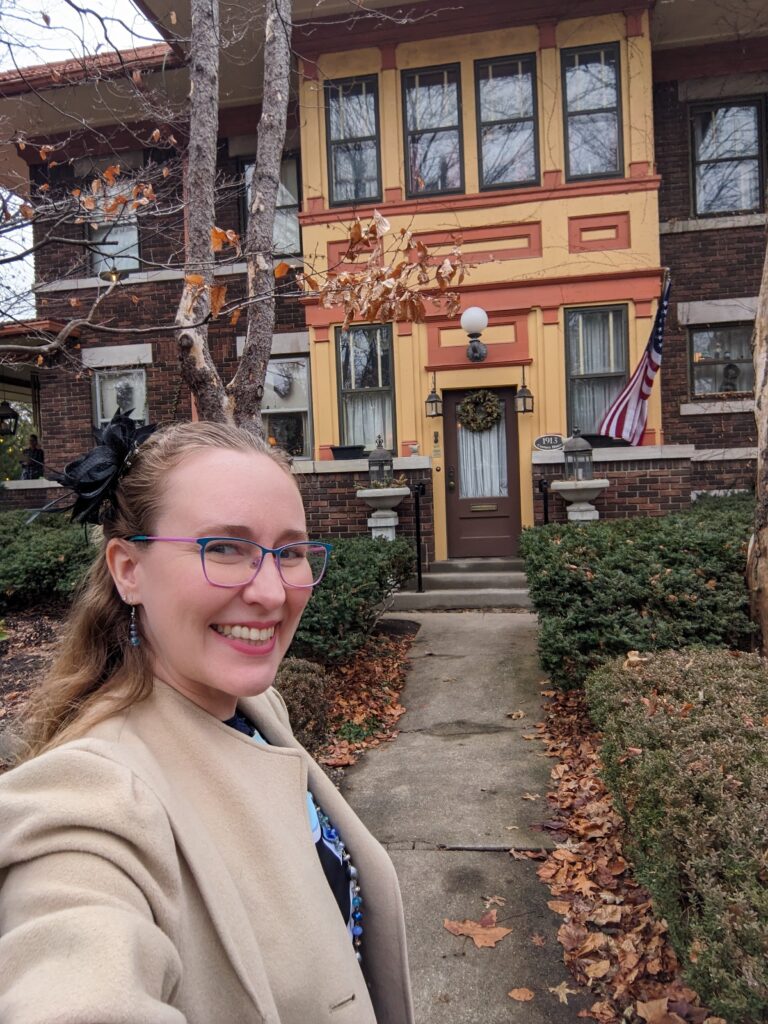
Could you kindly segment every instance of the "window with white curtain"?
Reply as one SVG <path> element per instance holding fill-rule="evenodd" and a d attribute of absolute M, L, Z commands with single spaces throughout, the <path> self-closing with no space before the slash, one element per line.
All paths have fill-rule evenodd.
<path fill-rule="evenodd" d="M 625 306 L 607 306 L 587 309 L 566 309 L 565 314 L 566 352 L 568 392 L 568 429 L 571 434 L 576 427 L 584 434 L 595 433 L 602 417 L 627 382 L 628 339 L 627 334 L 627 310 Z"/>
<path fill-rule="evenodd" d="M 310 457 L 309 410 L 310 406 L 309 361 L 307 356 L 271 358 L 267 370 L 262 408 L 265 430 L 269 440 L 295 457 Z"/>
<path fill-rule="evenodd" d="M 80 159 L 75 162 L 74 170 L 76 178 L 81 179 L 84 192 L 91 192 L 93 182 L 97 181 L 98 192 L 94 193 L 97 202 L 96 209 L 89 212 L 88 236 L 91 242 L 99 248 L 90 251 L 91 271 L 95 276 L 115 266 L 119 270 L 131 272 L 140 268 L 139 226 L 131 195 L 132 181 L 135 172 L 143 167 L 143 154 L 138 150 L 105 157 Z M 103 172 L 118 165 L 121 171 L 114 179 L 104 178 Z"/>
<path fill-rule="evenodd" d="M 147 422 L 146 373 L 144 369 L 129 369 L 125 370 L 96 370 L 93 377 L 95 426 L 104 427 L 118 410 L 122 413 L 131 413 L 132 419 L 143 425 Z"/>
<path fill-rule="evenodd" d="M 368 449 L 375 449 L 377 435 L 382 435 L 385 450 L 395 451 L 393 383 L 392 334 L 391 325 L 352 326 L 347 332 L 337 327 L 336 333 L 339 374 L 341 437 L 344 445 L 362 444 Z"/>
<path fill-rule="evenodd" d="M 459 496 L 462 500 L 484 497 L 507 497 L 509 493 L 508 485 L 506 432 L 504 408 L 502 404 L 502 415 L 498 423 L 489 429 L 482 431 L 473 431 L 458 425 L 458 462 Z"/>

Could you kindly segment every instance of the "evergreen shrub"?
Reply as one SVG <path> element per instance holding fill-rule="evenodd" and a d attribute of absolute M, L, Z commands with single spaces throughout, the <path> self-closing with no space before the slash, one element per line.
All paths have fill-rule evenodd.
<path fill-rule="evenodd" d="M 96 547 L 89 542 L 84 528 L 70 523 L 64 515 L 49 514 L 27 525 L 29 511 L 7 511 L 0 513 L 0 610 L 11 610 L 68 598 L 84 575 L 96 552 Z"/>
<path fill-rule="evenodd" d="M 768 1021 L 768 669 L 758 656 L 720 649 L 693 649 L 649 655 L 647 663 L 625 669 L 623 659 L 613 660 L 592 673 L 585 687 L 591 715 L 604 736 L 601 751 L 603 775 L 629 828 L 628 848 L 637 876 L 653 896 L 656 913 L 667 920 L 671 940 L 689 981 L 709 1007 L 731 1024 L 756 1024 Z"/>
<path fill-rule="evenodd" d="M 291 656 L 307 659 L 329 666 L 341 664 L 351 659 L 370 634 L 393 593 L 413 575 L 415 560 L 414 548 L 408 540 L 399 537 L 393 541 L 360 537 L 348 539 L 335 539 L 325 577 L 315 590 L 307 606 L 289 652 Z"/>
<path fill-rule="evenodd" d="M 295 738 L 313 755 L 326 742 L 328 727 L 327 718 L 330 705 L 330 684 L 326 671 L 317 663 L 298 658 L 288 657 L 283 660 L 277 674 L 275 686 L 285 700 Z"/>
<path fill-rule="evenodd" d="M 748 648 L 756 630 L 750 619 L 745 577 L 747 546 L 751 532 L 754 500 L 750 494 L 725 498 L 703 498 L 688 511 L 663 517 L 625 519 L 584 524 L 552 525 L 524 530 L 521 543 L 531 598 L 540 621 L 539 650 L 542 666 L 557 686 L 567 688 L 581 685 L 590 671 L 608 659 L 631 650 L 650 651 L 684 647 L 693 644 Z"/>

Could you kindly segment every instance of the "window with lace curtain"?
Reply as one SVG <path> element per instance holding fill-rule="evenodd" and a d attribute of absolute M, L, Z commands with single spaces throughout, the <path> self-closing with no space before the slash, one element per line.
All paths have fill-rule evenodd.
<path fill-rule="evenodd" d="M 627 309 L 624 305 L 592 308 L 565 309 L 565 320 L 567 380 L 568 424 L 569 434 L 576 427 L 584 434 L 595 433 L 602 417 L 627 382 L 628 350 Z"/>
<path fill-rule="evenodd" d="M 337 327 L 336 335 L 338 365 L 341 441 L 345 445 L 362 445 L 371 450 L 375 448 L 377 435 L 381 435 L 386 449 L 395 451 L 392 337 L 391 325 L 352 326 L 347 332 Z"/>

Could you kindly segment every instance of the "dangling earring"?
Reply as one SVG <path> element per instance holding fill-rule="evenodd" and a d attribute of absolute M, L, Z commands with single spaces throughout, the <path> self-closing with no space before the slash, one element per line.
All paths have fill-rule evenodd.
<path fill-rule="evenodd" d="M 132 604 L 131 609 L 129 628 L 129 644 L 134 647 L 138 647 L 141 641 L 136 620 L 136 606 Z"/>

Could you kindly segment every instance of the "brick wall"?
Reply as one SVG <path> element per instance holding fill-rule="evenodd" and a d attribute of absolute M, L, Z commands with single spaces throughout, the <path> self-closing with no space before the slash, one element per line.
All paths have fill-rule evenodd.
<path fill-rule="evenodd" d="M 296 474 L 304 500 L 310 535 L 330 538 L 366 535 L 370 532 L 366 522 L 373 510 L 356 497 L 356 491 L 370 486 L 367 472 L 333 472 L 314 474 Z M 431 470 L 424 469 L 404 472 L 412 492 L 396 509 L 399 519 L 396 534 L 410 538 L 415 544 L 416 530 L 414 488 L 417 483 L 424 483 L 426 492 L 420 502 L 422 545 L 422 556 L 425 567 L 435 559 L 433 500 Z"/>
<path fill-rule="evenodd" d="M 752 459 L 728 460 L 706 462 L 693 461 L 692 466 L 692 487 L 694 491 L 711 491 L 744 490 L 753 491 L 755 487 L 756 475 L 756 461 Z"/>
<path fill-rule="evenodd" d="M 594 503 L 602 519 L 627 518 L 637 516 L 659 516 L 690 507 L 693 475 L 691 460 L 683 459 L 594 463 L 594 477 L 610 479 L 610 484 Z M 543 523 L 544 500 L 538 488 L 539 480 L 544 479 L 550 481 L 563 478 L 563 464 L 533 465 L 534 518 L 536 526 Z M 567 503 L 560 495 L 549 491 L 549 522 L 567 522 Z"/>
<path fill-rule="evenodd" d="M 689 375 L 689 341 L 687 328 L 677 321 L 677 303 L 754 296 L 758 294 L 766 243 L 765 228 L 760 226 L 740 227 L 661 234 L 661 263 L 671 268 L 672 277 L 672 298 L 665 338 L 663 370 L 661 374 L 664 440 L 666 444 L 691 443 L 703 448 L 726 447 L 749 447 L 755 445 L 755 425 L 752 413 L 680 416 L 680 405 L 693 400 Z M 662 181 L 659 199 L 661 224 L 693 218 L 689 113 L 687 104 L 678 100 L 678 82 L 664 82 L 656 85 L 654 93 L 655 136 L 657 165 Z M 708 395 L 704 400 L 716 400 Z"/>

